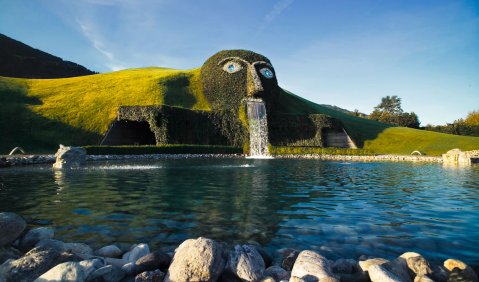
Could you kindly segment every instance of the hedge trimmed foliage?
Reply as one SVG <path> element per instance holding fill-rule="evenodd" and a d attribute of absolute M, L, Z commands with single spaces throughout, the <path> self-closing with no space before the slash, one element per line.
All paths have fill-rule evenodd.
<path fill-rule="evenodd" d="M 357 156 L 366 155 L 374 155 L 373 151 L 362 149 L 357 149 L 335 148 L 308 147 L 280 147 L 272 146 L 268 149 L 272 155 L 298 155 L 307 154 L 330 155 L 359 155 Z"/>
<path fill-rule="evenodd" d="M 273 112 L 280 89 L 277 80 L 275 72 L 268 58 L 264 56 L 248 50 L 224 50 L 215 54 L 204 63 L 201 69 L 201 78 L 203 85 L 203 91 L 213 110 L 225 110 L 234 112 L 236 114 L 245 97 L 251 97 L 262 98 L 265 102 L 268 112 Z M 271 71 L 272 77 L 268 78 L 265 74 L 264 69 Z M 231 71 L 228 71 L 228 67 L 232 67 Z"/>
<path fill-rule="evenodd" d="M 242 147 L 246 139 L 247 134 L 246 130 L 242 125 L 239 119 L 235 119 L 230 115 L 223 112 L 197 111 L 181 108 L 165 106 L 129 106 L 127 107 L 120 107 L 118 113 L 118 120 L 113 123 L 110 130 L 102 144 L 107 145 L 134 144 L 147 144 L 138 140 L 136 142 L 120 131 L 139 130 L 134 128 L 135 123 L 146 123 L 150 126 L 145 130 L 151 130 L 155 144 L 182 144 L 223 145 L 238 147 Z M 145 128 L 140 128 L 141 132 L 137 132 L 133 135 L 140 137 L 149 134 L 144 132 Z M 124 121 L 129 121 L 132 125 L 125 130 Z"/>
<path fill-rule="evenodd" d="M 269 141 L 274 146 L 313 146 L 324 147 L 325 143 L 323 139 L 323 133 L 324 129 L 342 129 L 342 125 L 340 121 L 326 115 L 318 114 L 303 115 L 283 114 L 275 114 L 268 126 L 269 128 Z"/>
<path fill-rule="evenodd" d="M 88 155 L 132 155 L 155 154 L 243 154 L 242 148 L 227 146 L 205 145 L 187 145 L 169 144 L 167 145 L 145 146 L 85 146 Z"/>

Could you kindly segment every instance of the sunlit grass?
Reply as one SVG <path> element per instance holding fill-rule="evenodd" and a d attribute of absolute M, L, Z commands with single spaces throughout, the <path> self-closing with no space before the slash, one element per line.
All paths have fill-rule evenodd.
<path fill-rule="evenodd" d="M 28 87 L 28 96 L 36 97 L 43 101 L 41 105 L 29 106 L 33 111 L 47 118 L 57 120 L 69 125 L 80 128 L 86 131 L 103 134 L 116 116 L 118 106 L 164 105 L 165 84 L 161 82 L 182 74 L 195 77 L 200 75 L 197 70 L 188 71 L 160 68 L 144 68 L 142 69 L 132 69 L 111 73 L 61 79 L 34 79 L 26 80 Z M 198 94 L 196 99 L 198 102 L 192 107 L 198 109 L 208 109 L 208 105 L 196 83 L 189 86 L 195 91 L 190 94 Z"/>
<path fill-rule="evenodd" d="M 391 127 L 379 134 L 377 139 L 366 141 L 364 148 L 371 151 L 386 154 L 410 154 L 416 150 L 427 155 L 440 155 L 454 148 L 459 148 L 462 150 L 470 150 L 479 149 L 479 137 L 460 136 L 415 129 L 400 127 Z"/>

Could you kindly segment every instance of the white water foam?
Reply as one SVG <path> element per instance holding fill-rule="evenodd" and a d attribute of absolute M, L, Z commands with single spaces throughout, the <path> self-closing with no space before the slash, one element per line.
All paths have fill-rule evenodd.
<path fill-rule="evenodd" d="M 158 169 L 162 168 L 162 166 L 150 165 L 107 165 L 103 166 L 97 166 L 87 167 L 84 169 L 95 170 L 149 170 Z"/>

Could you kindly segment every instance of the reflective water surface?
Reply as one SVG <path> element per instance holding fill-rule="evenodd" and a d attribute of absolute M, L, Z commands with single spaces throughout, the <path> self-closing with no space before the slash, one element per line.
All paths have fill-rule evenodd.
<path fill-rule="evenodd" d="M 358 258 L 361 254 L 392 258 L 406 251 L 417 251 L 433 262 L 449 258 L 458 258 L 479 269 L 479 166 L 461 169 L 445 168 L 437 164 L 387 163 L 348 163 L 305 160 L 199 159 L 176 159 L 151 161 L 92 163 L 84 169 L 69 171 L 54 171 L 48 166 L 1 169 L 0 174 L 0 211 L 15 211 L 26 217 L 31 224 L 55 227 L 56 237 L 64 241 L 86 242 L 94 247 L 115 242 L 147 242 L 154 248 L 173 247 L 188 238 L 203 236 L 231 243 L 256 241 L 272 251 L 284 247 L 317 250 L 329 258 Z"/>

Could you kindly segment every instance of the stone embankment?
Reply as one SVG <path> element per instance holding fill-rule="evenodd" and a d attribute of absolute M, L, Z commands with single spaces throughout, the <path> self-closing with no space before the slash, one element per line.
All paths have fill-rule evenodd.
<path fill-rule="evenodd" d="M 152 281 L 178 282 L 189 281 L 223 281 L 227 282 L 256 281 L 267 282 L 352 281 L 359 282 L 363 281 L 384 282 L 468 281 L 477 282 L 478 278 L 473 269 L 462 261 L 451 259 L 446 260 L 442 265 L 431 264 L 419 253 L 407 252 L 396 258 L 389 260 L 382 258 L 362 256 L 358 259 L 339 259 L 332 261 L 315 251 L 307 250 L 281 249 L 274 257 L 259 245 L 237 245 L 231 248 L 223 244 L 207 238 L 188 239 L 180 244 L 174 252 L 168 253 L 161 250 L 150 250 L 148 244 L 143 243 L 126 246 L 122 244 L 113 244 L 94 250 L 84 243 L 67 243 L 54 239 L 54 230 L 48 227 L 28 228 L 24 218 L 14 213 L 0 213 L 0 282 L 21 281 L 31 282 L 66 281 L 84 282 L 93 281 Z"/>
<path fill-rule="evenodd" d="M 412 155 L 366 155 L 362 156 L 354 155 L 340 155 L 318 154 L 306 154 L 302 155 L 287 155 L 275 156 L 275 158 L 293 158 L 316 159 L 324 160 L 345 161 L 373 162 L 382 162 L 386 161 L 393 162 L 419 162 L 438 163 L 442 163 L 443 161 L 441 157 L 430 156 Z"/>
<path fill-rule="evenodd" d="M 180 159 L 203 158 L 243 158 L 243 155 L 235 154 L 147 154 L 143 155 L 86 155 L 86 161 L 104 161 L 117 160 L 121 161 L 132 160 L 149 160 L 172 159 Z M 15 155 L 13 156 L 0 156 L 0 168 L 14 166 L 22 166 L 42 164 L 54 164 L 56 161 L 56 155 Z"/>

